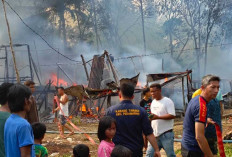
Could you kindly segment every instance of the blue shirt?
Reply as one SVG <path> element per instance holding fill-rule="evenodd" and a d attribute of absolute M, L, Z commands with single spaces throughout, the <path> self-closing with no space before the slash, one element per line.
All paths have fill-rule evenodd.
<path fill-rule="evenodd" d="M 195 138 L 195 122 L 200 122 L 206 124 L 207 120 L 207 111 L 206 102 L 203 97 L 200 96 L 196 96 L 190 101 L 187 107 L 187 108 L 184 119 L 183 127 L 183 131 L 182 146 L 186 149 L 190 151 L 193 151 L 202 152 Z"/>
<path fill-rule="evenodd" d="M 221 116 L 221 110 L 219 101 L 216 99 L 214 99 L 210 101 L 207 105 L 207 116 L 208 118 L 212 118 L 214 122 L 215 121 L 220 127 L 222 131 Z M 215 126 L 211 124 L 209 124 L 206 128 L 205 130 L 205 134 L 206 138 L 217 138 Z"/>
<path fill-rule="evenodd" d="M 11 114 L 11 115 L 7 120 L 5 124 L 4 133 L 4 137 L 5 149 L 6 157 L 21 157 L 21 155 L 20 148 L 22 147 L 31 145 L 31 157 L 35 157 L 35 153 L 34 146 L 33 147 L 34 140 L 33 131 L 31 126 L 28 122 L 28 121 L 19 116 L 15 114 Z"/>
<path fill-rule="evenodd" d="M 152 128 L 146 112 L 143 108 L 137 105 L 134 105 L 131 101 L 127 100 L 123 100 L 120 104 L 113 106 L 108 109 L 106 114 L 109 116 L 113 117 L 116 121 L 117 122 L 116 129 L 117 129 L 116 134 L 113 139 L 113 142 L 117 145 L 121 145 L 126 147 L 136 154 L 137 153 L 141 153 L 142 151 L 144 142 L 143 141 L 143 132 L 146 136 L 153 133 L 153 129 Z"/>

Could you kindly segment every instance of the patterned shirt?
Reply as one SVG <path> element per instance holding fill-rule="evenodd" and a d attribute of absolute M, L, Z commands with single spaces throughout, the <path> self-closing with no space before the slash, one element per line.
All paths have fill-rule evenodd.
<path fill-rule="evenodd" d="M 47 148 L 39 144 L 34 144 L 35 148 L 35 151 L 36 157 L 48 157 L 48 153 Z"/>
<path fill-rule="evenodd" d="M 147 101 L 143 99 L 140 101 L 140 106 L 144 108 L 147 112 L 148 116 L 149 117 L 151 113 L 151 109 L 150 109 L 152 101 L 153 100 L 149 99 Z"/>

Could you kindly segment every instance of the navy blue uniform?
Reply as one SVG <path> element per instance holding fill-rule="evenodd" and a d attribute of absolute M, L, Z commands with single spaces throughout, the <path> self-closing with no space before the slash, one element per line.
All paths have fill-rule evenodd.
<path fill-rule="evenodd" d="M 198 152 L 202 153 L 202 152 L 195 138 L 195 122 L 200 122 L 206 124 L 207 120 L 207 109 L 206 102 L 204 98 L 200 96 L 196 96 L 189 102 L 185 115 L 183 126 L 183 132 L 182 145 L 186 150 L 194 152 Z"/>
<path fill-rule="evenodd" d="M 127 100 L 123 100 L 120 104 L 110 107 L 107 111 L 107 116 L 110 116 L 116 119 L 117 125 L 116 129 L 117 129 L 115 137 L 114 136 L 113 141 L 116 145 L 120 145 L 119 144 L 128 148 L 134 153 L 132 154 L 141 154 L 142 152 L 143 147 L 144 143 L 142 133 L 147 136 L 153 133 L 153 129 L 152 128 L 146 112 L 143 108 L 137 105 L 134 105 L 131 101 Z"/>

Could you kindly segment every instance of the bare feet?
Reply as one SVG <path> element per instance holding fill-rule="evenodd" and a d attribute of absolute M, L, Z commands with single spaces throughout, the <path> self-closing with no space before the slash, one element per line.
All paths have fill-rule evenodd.
<path fill-rule="evenodd" d="M 66 139 L 66 137 L 62 134 L 60 134 L 60 136 L 62 139 Z"/>

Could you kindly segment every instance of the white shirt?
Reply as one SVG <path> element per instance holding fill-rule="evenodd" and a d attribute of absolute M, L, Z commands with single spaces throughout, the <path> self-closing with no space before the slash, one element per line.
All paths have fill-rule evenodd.
<path fill-rule="evenodd" d="M 63 115 L 61 111 L 62 110 L 64 114 L 64 116 L 69 116 L 68 109 L 68 102 L 67 102 L 64 104 L 60 103 L 60 107 L 61 109 L 59 113 L 61 115 Z M 63 101 L 65 97 L 66 96 L 67 96 L 65 93 L 64 95 L 60 97 L 60 101 Z"/>
<path fill-rule="evenodd" d="M 156 115 L 160 116 L 168 114 L 175 116 L 175 107 L 173 102 L 170 98 L 164 97 L 160 100 L 158 100 L 158 101 L 154 99 L 152 102 L 151 107 L 151 113 L 155 114 Z M 173 129 L 174 121 L 174 119 L 168 120 L 159 119 L 155 120 L 152 120 L 152 127 L 154 131 L 154 134 L 156 137 L 160 135 L 166 131 Z"/>

